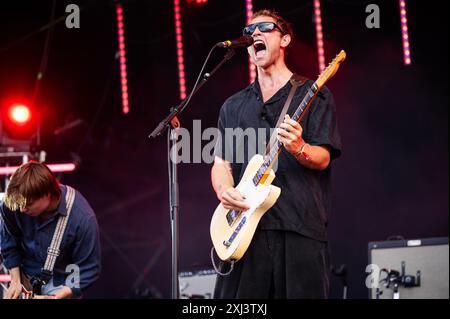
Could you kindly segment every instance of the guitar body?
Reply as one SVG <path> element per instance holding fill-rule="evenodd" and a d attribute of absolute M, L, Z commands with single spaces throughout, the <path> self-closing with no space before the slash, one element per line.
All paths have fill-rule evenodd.
<path fill-rule="evenodd" d="M 255 155 L 250 161 L 246 169 L 240 182 L 236 187 L 245 198 L 251 209 L 244 212 L 235 212 L 224 208 L 222 204 L 219 204 L 213 215 L 210 226 L 210 233 L 213 244 L 217 254 L 222 261 L 238 260 L 242 257 L 249 246 L 257 226 L 262 217 L 275 203 L 281 193 L 281 189 L 271 184 L 275 176 L 272 169 L 264 177 L 264 181 L 255 186 L 251 180 L 263 163 L 263 156 L 259 155 Z M 238 216 L 232 217 L 233 212 Z"/>

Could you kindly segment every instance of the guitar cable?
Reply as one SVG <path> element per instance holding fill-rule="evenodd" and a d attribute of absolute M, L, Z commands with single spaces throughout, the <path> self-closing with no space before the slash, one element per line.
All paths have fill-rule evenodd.
<path fill-rule="evenodd" d="M 222 276 L 227 276 L 233 271 L 235 260 L 231 260 L 230 265 L 230 270 L 224 273 L 221 272 L 216 265 L 214 259 L 214 246 L 212 246 L 211 251 L 211 261 L 214 269 L 216 273 Z"/>

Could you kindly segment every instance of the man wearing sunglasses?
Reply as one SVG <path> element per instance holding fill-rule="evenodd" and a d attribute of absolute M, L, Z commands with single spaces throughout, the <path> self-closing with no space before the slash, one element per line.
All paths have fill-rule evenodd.
<path fill-rule="evenodd" d="M 250 86 L 230 97 L 221 108 L 218 125 L 221 134 L 215 149 L 215 160 L 211 174 L 212 183 L 218 198 L 226 209 L 244 211 L 249 208 L 244 198 L 235 187 L 242 177 L 251 155 L 242 162 L 236 162 L 236 152 L 251 148 L 250 142 L 244 138 L 233 141 L 227 140 L 225 129 L 265 129 L 267 142 L 270 136 L 270 129 L 275 127 L 292 87 L 293 97 L 286 116 L 282 120 L 277 133 L 277 138 L 284 146 L 277 163 L 276 177 L 272 184 L 281 188 L 281 194 L 274 206 L 264 214 L 252 239 L 250 246 L 242 258 L 234 264 L 231 273 L 226 276 L 218 276 L 214 294 L 215 298 L 328 298 L 330 265 L 326 229 L 331 197 L 330 190 L 331 161 L 340 155 L 341 143 L 336 121 L 336 110 L 332 95 L 324 86 L 299 124 L 290 117 L 300 104 L 313 81 L 301 77 L 290 71 L 285 62 L 286 51 L 292 40 L 293 33 L 288 23 L 274 11 L 264 10 L 254 13 L 251 23 L 244 28 L 243 34 L 253 36 L 254 42 L 247 50 L 257 69 L 257 79 Z M 220 269 L 223 274 L 230 271 L 231 263 L 222 263 Z"/>

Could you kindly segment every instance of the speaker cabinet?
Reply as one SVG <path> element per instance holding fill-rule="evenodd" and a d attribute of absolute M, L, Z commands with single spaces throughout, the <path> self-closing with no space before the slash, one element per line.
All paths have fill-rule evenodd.
<path fill-rule="evenodd" d="M 366 270 L 369 274 L 365 283 L 369 289 L 369 298 L 374 299 L 449 299 L 449 252 L 448 237 L 442 238 L 433 238 L 409 240 L 403 240 L 372 242 L 368 243 L 369 266 Z"/>
<path fill-rule="evenodd" d="M 181 299 L 212 299 L 217 275 L 213 269 L 206 269 L 202 270 L 194 271 L 179 272 L 179 279 L 180 295 Z"/>

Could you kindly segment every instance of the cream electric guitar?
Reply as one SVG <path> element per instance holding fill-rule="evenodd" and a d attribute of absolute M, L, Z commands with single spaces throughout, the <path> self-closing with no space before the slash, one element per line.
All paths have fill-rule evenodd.
<path fill-rule="evenodd" d="M 275 203 L 281 193 L 281 189 L 271 184 L 275 177 L 275 174 L 272 168 L 281 151 L 282 143 L 276 139 L 268 154 L 264 156 L 258 154 L 252 157 L 248 164 L 241 180 L 236 187 L 245 198 L 250 207 L 247 211 L 226 210 L 220 203 L 213 214 L 210 226 L 210 235 L 217 254 L 221 260 L 225 261 L 238 260 L 243 256 L 250 244 L 258 223 L 267 210 L 269 210 Z M 300 121 L 313 100 L 322 87 L 337 71 L 340 65 L 345 59 L 346 53 L 342 50 L 329 65 L 320 75 L 316 82 L 310 87 L 303 100 L 291 118 L 298 122 Z"/>

